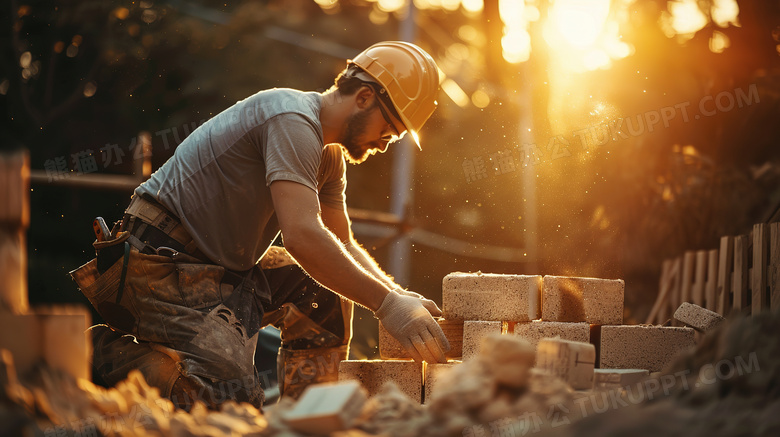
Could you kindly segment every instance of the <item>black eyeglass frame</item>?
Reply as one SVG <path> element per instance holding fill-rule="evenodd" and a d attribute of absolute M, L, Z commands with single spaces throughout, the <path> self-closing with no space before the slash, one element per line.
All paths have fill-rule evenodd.
<path fill-rule="evenodd" d="M 386 102 L 385 99 L 389 99 L 386 90 L 384 88 L 378 87 L 374 84 L 369 82 L 363 82 L 372 88 L 376 92 L 379 108 L 384 120 L 395 130 L 395 134 L 391 134 L 390 136 L 384 135 L 380 138 L 384 141 L 392 141 L 400 138 L 401 133 L 406 130 L 405 128 L 401 131 L 398 130 L 398 125 L 403 126 L 403 124 L 400 120 L 400 118 L 394 110 L 391 103 Z M 397 124 L 394 120 L 399 120 Z"/>

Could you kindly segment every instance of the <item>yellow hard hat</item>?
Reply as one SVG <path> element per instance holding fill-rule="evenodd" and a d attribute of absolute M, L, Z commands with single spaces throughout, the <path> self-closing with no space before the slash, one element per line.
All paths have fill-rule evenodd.
<path fill-rule="evenodd" d="M 414 44 L 398 41 L 388 41 L 375 44 L 347 62 L 361 68 L 370 78 L 359 72 L 354 75 L 364 80 L 378 83 L 386 91 L 403 126 L 396 126 L 399 132 L 408 131 L 416 145 L 420 147 L 418 132 L 436 109 L 439 79 L 438 67 L 430 55 Z"/>

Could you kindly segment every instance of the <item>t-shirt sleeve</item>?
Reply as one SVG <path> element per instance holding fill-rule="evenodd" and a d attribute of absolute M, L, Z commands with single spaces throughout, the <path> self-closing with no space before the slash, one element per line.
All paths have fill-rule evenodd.
<path fill-rule="evenodd" d="M 285 180 L 300 183 L 317 192 L 317 177 L 322 154 L 322 143 L 315 127 L 303 116 L 299 114 L 280 114 L 266 121 L 265 126 L 261 152 L 264 158 L 266 167 L 266 186 L 277 180 Z"/>
<path fill-rule="evenodd" d="M 332 145 L 324 148 L 322 162 L 320 170 L 320 178 L 322 185 L 319 191 L 319 195 L 320 203 L 339 209 L 343 208 L 345 201 L 346 179 L 346 165 L 341 148 L 337 146 Z"/>

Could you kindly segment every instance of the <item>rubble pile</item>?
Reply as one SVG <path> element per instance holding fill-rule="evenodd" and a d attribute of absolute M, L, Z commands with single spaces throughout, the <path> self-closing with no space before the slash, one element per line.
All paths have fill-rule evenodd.
<path fill-rule="evenodd" d="M 208 411 L 203 403 L 197 403 L 189 413 L 182 410 L 176 410 L 170 401 L 160 397 L 158 389 L 149 386 L 138 371 L 131 372 L 126 380 L 109 389 L 102 388 L 82 379 L 77 380 L 68 374 L 41 364 L 33 369 L 22 384 L 17 377 L 10 354 L 5 350 L 0 361 L 0 436 L 78 437 L 119 436 L 258 436 L 269 427 L 266 417 L 250 404 L 230 402 L 223 405 L 220 411 Z"/>
<path fill-rule="evenodd" d="M 370 398 L 349 430 L 330 434 L 336 437 L 356 437 L 374 435 L 408 437 L 528 435 L 652 435 L 685 434 L 689 436 L 780 435 L 780 313 L 765 312 L 756 316 L 736 318 L 709 333 L 697 347 L 680 356 L 661 373 L 623 389 L 575 391 L 561 379 L 533 366 L 537 355 L 528 341 L 509 335 L 487 337 L 478 356 L 441 372 L 434 392 L 424 405 L 410 398 L 390 382 Z M 288 427 L 283 412 L 291 410 L 296 401 L 287 398 L 261 412 L 247 404 L 227 403 L 218 411 L 209 411 L 201 403 L 188 412 L 177 410 L 136 372 L 116 387 L 108 390 L 39 365 L 21 384 L 15 373 L 10 355 L 6 351 L 0 361 L 0 435 L 7 436 L 81 437 L 114 436 L 304 436 Z"/>

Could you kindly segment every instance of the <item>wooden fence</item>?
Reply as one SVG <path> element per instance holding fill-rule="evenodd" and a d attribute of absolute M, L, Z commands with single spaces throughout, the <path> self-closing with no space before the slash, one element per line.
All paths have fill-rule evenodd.
<path fill-rule="evenodd" d="M 681 303 L 689 302 L 726 316 L 737 310 L 752 315 L 767 309 L 776 310 L 780 307 L 780 223 L 762 223 L 754 225 L 750 235 L 721 237 L 719 249 L 690 251 L 675 259 L 668 259 L 663 262 L 658 296 L 646 322 L 661 324 L 670 318 Z"/>

